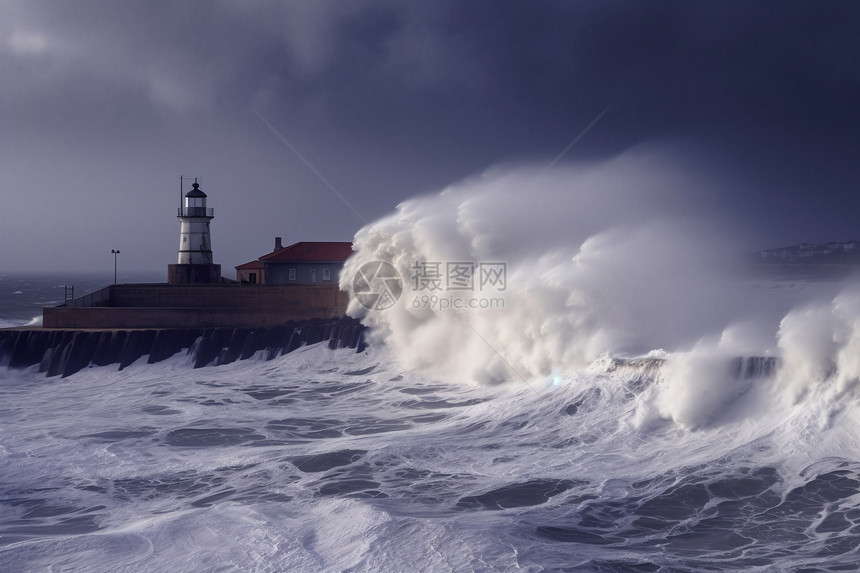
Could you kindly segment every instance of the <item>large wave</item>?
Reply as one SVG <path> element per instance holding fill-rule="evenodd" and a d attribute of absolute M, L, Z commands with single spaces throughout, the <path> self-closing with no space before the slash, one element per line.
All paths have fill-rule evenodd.
<path fill-rule="evenodd" d="M 581 369 L 602 356 L 634 356 L 661 352 L 670 357 L 655 389 L 650 412 L 639 413 L 643 421 L 653 417 L 670 418 L 691 428 L 709 424 L 717 412 L 748 391 L 751 383 L 735 376 L 727 366 L 735 356 L 780 356 L 780 400 L 794 404 L 819 381 L 832 378 L 832 399 L 850 390 L 860 374 L 860 296 L 815 285 L 779 284 L 745 276 L 735 257 L 744 250 L 744 232 L 734 220 L 713 212 L 713 199 L 720 191 L 704 178 L 669 161 L 662 152 L 637 150 L 608 161 L 556 167 L 548 171 L 534 166 L 501 166 L 435 193 L 405 201 L 391 215 L 363 227 L 355 236 L 355 255 L 347 261 L 340 286 L 353 294 L 348 312 L 371 326 L 371 336 L 389 347 L 404 367 L 422 369 L 446 380 L 486 383 L 533 379 Z M 401 278 L 403 290 L 389 289 L 399 299 L 389 308 L 371 310 L 356 292 L 355 276 L 366 276 L 376 260 L 391 263 Z M 476 274 L 470 289 L 447 289 L 447 264 L 469 263 Z M 481 288 L 479 270 L 482 263 L 504 263 L 506 272 L 505 288 Z M 425 272 L 430 264 L 438 275 L 437 288 L 428 288 Z M 389 278 L 374 283 L 380 291 L 392 286 Z"/>

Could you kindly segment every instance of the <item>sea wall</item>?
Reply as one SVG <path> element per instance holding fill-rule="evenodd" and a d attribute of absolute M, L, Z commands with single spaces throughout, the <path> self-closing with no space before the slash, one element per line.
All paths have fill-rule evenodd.
<path fill-rule="evenodd" d="M 293 321 L 308 321 L 314 319 L 332 319 L 345 315 L 349 296 L 335 285 L 234 285 L 228 284 L 206 285 L 130 284 L 110 286 L 98 292 L 99 296 L 88 295 L 56 307 L 48 307 L 43 310 L 43 325 L 47 328 L 78 329 L 89 328 L 103 329 L 210 328 L 222 327 L 243 328 L 275 327 Z"/>
<path fill-rule="evenodd" d="M 295 321 L 272 327 L 244 328 L 191 328 L 111 330 L 39 329 L 14 329 L 0 330 L 0 367 L 19 369 L 39 364 L 39 371 L 49 376 L 69 376 L 91 365 L 103 366 L 117 363 L 120 371 L 142 357 L 148 355 L 148 363 L 157 363 L 183 351 L 189 356 L 194 368 L 212 365 L 220 365 L 249 358 L 262 351 L 267 360 L 291 352 L 303 345 L 327 341 L 330 348 L 353 348 L 360 352 L 365 348 L 363 333 L 366 328 L 355 319 L 345 317 L 326 320 Z"/>

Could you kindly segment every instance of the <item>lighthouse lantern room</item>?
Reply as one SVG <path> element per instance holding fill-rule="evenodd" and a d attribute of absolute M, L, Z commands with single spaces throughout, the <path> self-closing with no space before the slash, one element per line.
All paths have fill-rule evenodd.
<path fill-rule="evenodd" d="M 207 197 L 195 178 L 192 190 L 184 195 L 183 202 L 177 211 L 180 222 L 180 242 L 178 254 L 178 265 L 168 265 L 168 282 L 176 284 L 203 283 L 220 282 L 220 265 L 213 264 L 210 230 L 210 222 L 214 217 L 214 210 L 206 205 Z"/>

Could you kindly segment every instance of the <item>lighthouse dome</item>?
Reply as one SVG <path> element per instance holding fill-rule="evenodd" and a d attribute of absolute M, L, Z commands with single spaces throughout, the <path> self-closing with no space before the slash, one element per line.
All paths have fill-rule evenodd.
<path fill-rule="evenodd" d="M 199 185 L 196 181 L 192 186 L 192 190 L 185 194 L 185 197 L 200 197 L 204 198 L 208 196 L 204 192 L 199 189 Z"/>

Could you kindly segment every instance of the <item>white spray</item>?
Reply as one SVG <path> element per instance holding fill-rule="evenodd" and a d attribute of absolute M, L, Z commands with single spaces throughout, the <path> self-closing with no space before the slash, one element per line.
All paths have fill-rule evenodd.
<path fill-rule="evenodd" d="M 788 293 L 767 288 L 739 274 L 732 258 L 743 250 L 741 233 L 734 224 L 702 208 L 716 191 L 700 176 L 673 166 L 662 151 L 640 149 L 606 162 L 557 167 L 548 172 L 529 166 L 498 167 L 440 192 L 402 202 L 392 214 L 361 229 L 355 239 L 356 254 L 347 261 L 340 287 L 354 294 L 356 272 L 369 262 L 385 261 L 393 265 L 403 282 L 396 304 L 383 310 L 369 310 L 353 295 L 348 312 L 371 327 L 371 336 L 387 345 L 405 368 L 422 369 L 445 380 L 486 383 L 537 379 L 554 373 L 577 371 L 603 355 L 640 355 L 655 349 L 668 349 L 670 358 L 638 410 L 639 423 L 665 418 L 692 429 L 720 424 L 720 417 L 748 395 L 746 407 L 756 400 L 768 400 L 789 408 L 814 395 L 821 418 L 816 425 L 828 424 L 845 395 L 853 393 L 860 377 L 860 294 L 819 287 Z M 779 356 L 781 367 L 766 391 L 731 373 L 731 359 L 751 355 Z M 447 289 L 447 264 L 469 263 L 475 271 L 474 282 L 468 290 Z M 479 284 L 482 263 L 505 265 L 504 286 Z M 419 279 L 430 264 L 440 273 L 434 290 Z"/>
<path fill-rule="evenodd" d="M 738 251 L 731 232 L 695 206 L 711 191 L 689 174 L 667 166 L 658 154 L 639 151 L 602 163 L 555 168 L 546 174 L 532 167 L 498 168 L 434 194 L 405 201 L 393 214 L 358 231 L 355 240 L 356 255 L 347 262 L 340 286 L 352 293 L 354 275 L 366 263 L 379 259 L 395 266 L 403 280 L 404 290 L 393 308 L 369 311 L 353 298 L 349 311 L 371 326 L 375 335 L 393 349 L 405 367 L 429 369 L 447 379 L 493 382 L 545 375 L 554 369 L 579 368 L 605 353 L 644 352 L 656 347 L 673 348 L 706 332 L 718 332 L 734 317 L 744 316 L 745 308 L 726 292 L 726 254 Z M 479 275 L 469 292 L 421 289 L 415 265 L 436 264 L 444 282 L 447 263 L 502 263 L 507 266 L 504 290 L 479 286 Z M 443 308 L 428 297 L 470 299 L 491 308 Z"/>

